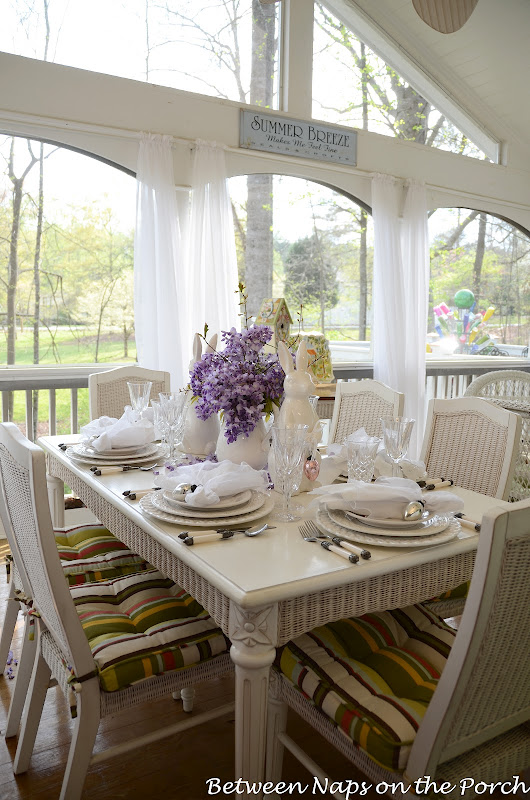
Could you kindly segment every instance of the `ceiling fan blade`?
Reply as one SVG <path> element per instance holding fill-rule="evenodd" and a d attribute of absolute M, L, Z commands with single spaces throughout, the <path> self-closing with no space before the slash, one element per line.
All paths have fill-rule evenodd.
<path fill-rule="evenodd" d="M 415 10 L 422 20 L 433 29 L 444 34 L 455 32 L 462 28 L 471 15 L 479 0 L 412 0 L 413 5 Z"/>

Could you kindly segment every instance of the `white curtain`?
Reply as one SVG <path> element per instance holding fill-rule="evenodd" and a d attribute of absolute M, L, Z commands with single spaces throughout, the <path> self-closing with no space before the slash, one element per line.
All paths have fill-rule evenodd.
<path fill-rule="evenodd" d="M 425 421 L 425 363 L 428 297 L 429 259 L 427 204 L 424 184 L 414 181 L 405 183 L 388 175 L 374 175 L 372 181 L 372 207 L 374 230 L 373 308 L 372 334 L 374 366 L 374 378 L 405 394 L 405 416 L 416 419 L 409 455 L 414 458 L 418 456 L 423 436 Z"/>
<path fill-rule="evenodd" d="M 135 332 L 139 365 L 148 368 L 170 371 L 172 388 L 177 389 L 187 384 L 190 340 L 191 336 L 187 313 L 187 285 L 180 236 L 176 192 L 173 175 L 172 140 L 170 136 L 143 134 L 140 142 L 137 173 L 137 206 L 134 259 Z"/>
<path fill-rule="evenodd" d="M 235 327 L 240 328 L 237 263 L 231 203 L 228 190 L 224 148 L 216 144 L 198 140 L 195 144 L 193 159 L 191 215 L 189 226 L 187 263 L 190 282 L 189 291 L 189 312 L 193 331 L 203 332 L 205 322 L 212 334 Z"/>

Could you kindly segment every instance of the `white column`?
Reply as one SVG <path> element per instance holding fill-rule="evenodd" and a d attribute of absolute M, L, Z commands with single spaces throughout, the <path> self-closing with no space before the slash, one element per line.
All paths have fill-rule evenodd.
<path fill-rule="evenodd" d="M 251 783 L 258 783 L 264 780 L 269 669 L 275 657 L 275 648 L 277 624 L 277 606 L 270 606 L 251 611 L 243 610 L 231 603 L 230 614 L 229 637 L 232 642 L 230 654 L 235 666 L 235 777 L 236 781 L 240 778 Z M 241 797 L 262 797 L 251 791 Z"/>

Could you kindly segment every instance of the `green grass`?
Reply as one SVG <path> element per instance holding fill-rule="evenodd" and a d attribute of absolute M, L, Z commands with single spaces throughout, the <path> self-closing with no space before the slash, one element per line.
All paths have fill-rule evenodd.
<path fill-rule="evenodd" d="M 58 352 L 57 358 L 52 345 L 52 336 L 45 328 L 40 331 L 40 365 L 75 364 L 86 364 L 95 363 L 95 328 L 82 326 L 73 331 L 67 327 L 56 329 L 53 336 Z M 129 340 L 129 356 L 125 358 L 123 352 L 123 339 L 118 331 L 106 331 L 101 337 L 97 363 L 128 362 L 136 362 L 136 351 L 134 339 Z M 69 389 L 56 390 L 56 402 L 57 434 L 68 434 L 70 427 L 71 393 Z M 16 366 L 33 365 L 33 332 L 31 328 L 17 332 L 16 349 Z M 46 435 L 49 431 L 49 390 L 39 390 L 38 435 Z M 26 398 L 25 391 L 16 391 L 14 395 L 13 421 L 21 426 L 25 425 L 25 408 Z M 89 422 L 88 389 L 79 389 L 78 394 L 78 413 L 79 427 Z M 1 386 L 1 367 L 6 365 L 7 358 L 5 328 L 4 335 L 0 340 L 0 388 Z"/>
<path fill-rule="evenodd" d="M 56 401 L 57 434 L 70 434 L 71 393 L 69 389 L 60 389 L 55 391 Z M 38 414 L 38 428 L 37 435 L 40 436 L 49 434 L 49 390 L 41 390 L 37 393 L 39 397 Z M 15 391 L 14 396 L 13 420 L 25 433 L 25 391 Z M 78 423 L 79 427 L 88 423 L 89 419 L 88 389 L 77 389 L 78 403 Z"/>
<path fill-rule="evenodd" d="M 96 328 L 81 326 L 72 329 L 65 326 L 54 330 L 52 336 L 48 330 L 41 328 L 39 339 L 39 364 L 77 364 L 96 363 Z M 98 362 L 102 363 L 132 361 L 136 361 L 136 349 L 133 337 L 129 339 L 128 356 L 124 356 L 123 338 L 118 330 L 108 330 L 101 334 L 98 355 Z M 17 331 L 15 351 L 17 365 L 34 365 L 33 346 L 33 331 L 30 327 Z M 7 361 L 7 355 L 6 328 L 0 340 L 0 366 L 5 365 Z"/>

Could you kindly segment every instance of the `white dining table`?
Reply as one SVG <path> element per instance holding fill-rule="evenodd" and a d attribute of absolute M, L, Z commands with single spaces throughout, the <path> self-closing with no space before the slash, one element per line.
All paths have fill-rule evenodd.
<path fill-rule="evenodd" d="M 479 533 L 462 527 L 454 539 L 434 546 L 400 547 L 369 546 L 372 558 L 353 564 L 316 544 L 303 541 L 297 523 L 273 523 L 276 527 L 252 539 L 240 534 L 224 540 L 186 546 L 178 535 L 185 528 L 157 519 L 142 512 L 138 502 L 124 498 L 123 491 L 153 487 L 153 473 L 137 470 L 96 477 L 86 465 L 73 461 L 57 444 L 78 442 L 78 437 L 49 436 L 38 439 L 47 456 L 48 483 L 52 510 L 60 524 L 64 481 L 117 537 L 195 597 L 204 606 L 231 641 L 231 656 L 235 669 L 235 776 L 251 783 L 263 781 L 269 672 L 278 646 L 316 626 L 344 617 L 403 606 L 426 600 L 471 578 Z M 453 490 L 465 501 L 465 513 L 476 520 L 493 507 L 508 507 L 508 503 L 453 486 Z M 304 506 L 304 518 L 314 518 L 314 511 L 306 508 L 313 497 L 304 493 L 294 498 Z"/>

